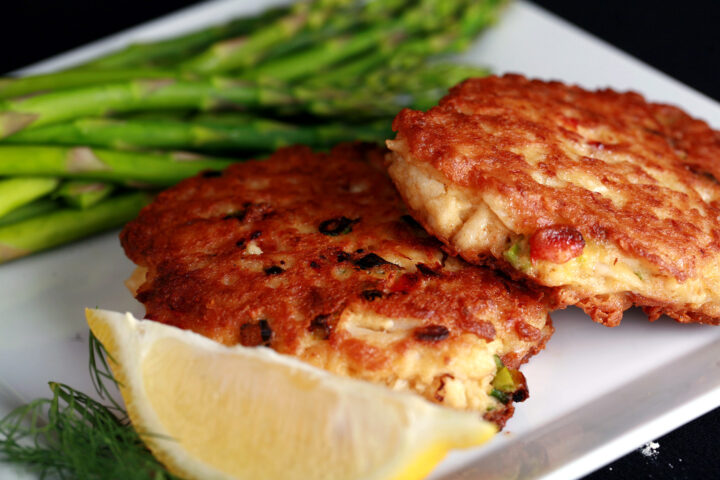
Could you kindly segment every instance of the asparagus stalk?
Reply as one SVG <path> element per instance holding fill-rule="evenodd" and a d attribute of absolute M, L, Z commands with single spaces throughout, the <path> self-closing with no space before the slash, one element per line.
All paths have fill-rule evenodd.
<path fill-rule="evenodd" d="M 70 180 L 63 183 L 53 195 L 54 198 L 60 199 L 69 205 L 76 208 L 85 209 L 90 207 L 98 203 L 108 197 L 114 191 L 115 186 L 109 183 L 75 180 Z"/>
<path fill-rule="evenodd" d="M 493 23 L 506 0 L 482 0 L 470 4 L 463 12 L 454 28 L 427 35 L 415 37 L 400 45 L 386 56 L 385 62 L 386 68 L 412 68 L 426 62 L 428 58 L 441 54 L 458 53 L 464 51 L 481 31 Z"/>
<path fill-rule="evenodd" d="M 425 110 L 433 106 L 447 93 L 447 88 L 455 84 L 445 84 L 438 79 L 438 84 L 429 88 L 421 86 L 414 90 L 404 88 L 392 90 L 385 90 L 367 86 L 359 87 L 352 90 L 318 86 L 304 87 L 298 87 L 292 91 L 302 106 L 302 111 L 310 113 L 314 115 L 331 117 L 351 115 L 355 118 L 372 118 L 393 117 L 403 108 L 409 108 Z M 478 73 L 484 74 L 486 70 L 478 70 Z"/>
<path fill-rule="evenodd" d="M 133 152 L 122 152 L 84 147 L 16 146 L 4 146 L 0 147 L 0 175 L 33 176 L 50 176 L 75 179 L 89 179 L 123 184 L 133 186 L 169 186 L 205 170 L 220 170 L 226 168 L 233 160 L 203 157 L 186 154 L 156 154 Z"/>
<path fill-rule="evenodd" d="M 215 108 L 230 107 L 260 110 L 274 109 L 282 113 L 309 113 L 320 116 L 337 116 L 353 114 L 363 117 L 377 117 L 394 115 L 403 107 L 424 106 L 439 99 L 437 87 L 429 91 L 397 90 L 393 92 L 378 92 L 377 88 L 361 87 L 351 90 L 318 86 L 286 87 L 244 84 L 225 80 L 214 79 L 194 82 L 184 81 L 140 81 L 56 92 L 31 98 L 0 103 L 0 139 L 24 130 L 84 117 L 101 116 L 110 112 L 129 112 L 191 108 L 209 110 Z"/>
<path fill-rule="evenodd" d="M 58 203 L 47 198 L 43 198 L 17 208 L 5 215 L 0 217 L 0 226 L 8 225 L 59 209 Z"/>
<path fill-rule="evenodd" d="M 424 92 L 385 93 L 380 95 L 366 88 L 361 88 L 351 91 L 318 87 L 302 87 L 296 88 L 262 85 L 251 85 L 220 79 L 215 79 L 192 82 L 157 79 L 153 81 L 142 81 L 82 88 L 51 93 L 21 100 L 14 100 L 0 103 L 0 139 L 22 130 L 84 117 L 100 116 L 112 112 L 125 112 L 161 110 L 176 108 L 194 108 L 206 110 L 223 107 L 230 107 L 250 109 L 275 109 L 297 113 L 306 112 L 323 116 L 342 115 L 356 113 L 363 116 L 382 116 L 395 115 L 400 108 L 413 105 L 416 97 L 422 96 Z"/>
<path fill-rule="evenodd" d="M 383 1 L 357 2 L 328 18 L 323 22 L 321 28 L 311 28 L 300 32 L 286 41 L 270 49 L 266 54 L 260 65 L 264 62 L 274 61 L 280 58 L 292 56 L 300 50 L 310 48 L 339 36 L 354 34 L 366 29 L 375 24 L 381 24 L 389 22 L 398 13 L 400 9 L 408 4 L 408 0 L 385 0 Z"/>
<path fill-rule="evenodd" d="M 151 200 L 151 195 L 137 192 L 111 198 L 85 210 L 80 210 L 71 208 L 63 209 L 40 215 L 21 221 L 0 227 L 0 263 L 63 244 L 109 229 L 119 227 L 136 216 L 141 208 Z"/>
<path fill-rule="evenodd" d="M 200 54 L 180 64 L 180 69 L 210 74 L 225 73 L 233 70 L 247 68 L 257 64 L 261 60 L 275 47 L 287 41 L 300 32 L 308 28 L 315 28 L 323 23 L 335 13 L 339 7 L 351 5 L 353 0 L 322 0 L 313 2 L 300 2 L 294 5 L 288 14 L 253 32 L 247 36 L 243 36 L 216 43 Z"/>
<path fill-rule="evenodd" d="M 35 93 L 51 91 L 109 83 L 114 83 L 139 79 L 147 79 L 172 77 L 176 74 L 170 71 L 153 69 L 126 69 L 122 70 L 112 70 L 84 71 L 74 70 L 17 78 L 0 78 L 0 99 L 7 99 Z"/>
<path fill-rule="evenodd" d="M 489 70 L 484 67 L 447 63 L 437 63 L 428 65 L 421 65 L 415 68 L 378 70 L 366 75 L 364 81 L 366 88 L 380 91 L 387 90 L 400 92 L 404 91 L 413 92 L 432 92 L 438 90 L 442 91 L 443 96 L 448 89 L 464 80 L 474 77 L 483 77 L 489 75 Z"/>
<path fill-rule="evenodd" d="M 27 178 L 12 178 L 0 180 L 0 218 L 17 208 L 31 202 L 48 194 L 55 190 L 59 184 L 58 178 L 44 177 L 29 177 Z"/>
<path fill-rule="evenodd" d="M 402 56 L 407 56 L 413 47 L 419 54 L 425 57 L 442 53 L 458 53 L 464 51 L 482 30 L 496 22 L 503 7 L 507 4 L 509 0 L 482 0 L 470 3 L 461 16 L 456 26 L 444 35 L 434 38 L 430 37 L 424 46 L 420 43 L 409 47 L 407 51 L 399 53 L 390 61 L 397 65 Z"/>
<path fill-rule="evenodd" d="M 307 79 L 303 79 L 302 83 L 307 86 L 323 86 L 328 85 L 337 88 L 350 88 L 356 86 L 364 77 L 364 75 L 387 62 L 389 55 L 384 49 L 376 52 L 360 56 L 344 63 L 340 65 L 336 65 L 332 69 L 326 70 L 320 75 Z"/>
<path fill-rule="evenodd" d="M 339 142 L 352 140 L 381 141 L 390 133 L 389 122 L 385 121 L 359 125 L 341 124 L 336 123 L 299 126 L 258 118 L 224 119 L 220 117 L 207 117 L 189 121 L 169 120 L 123 120 L 99 118 L 82 118 L 69 123 L 47 126 L 19 132 L 4 140 L 4 144 L 29 144 L 82 145 L 120 149 L 174 149 L 211 151 L 226 150 L 271 150 L 291 144 L 303 144 L 319 147 L 327 147 Z"/>
<path fill-rule="evenodd" d="M 419 36 L 414 36 L 394 45 L 386 41 L 380 47 L 326 71 L 305 82 L 310 85 L 331 85 L 337 87 L 349 87 L 356 83 L 358 78 L 362 78 L 363 83 L 367 83 L 366 73 L 376 74 L 378 72 L 384 73 L 391 69 L 401 69 L 416 68 L 424 64 L 428 57 L 448 53 L 457 53 L 465 50 L 478 33 L 495 21 L 502 5 L 506 3 L 506 0 L 480 0 L 471 3 L 458 14 L 458 22 L 450 29 L 446 29 Z"/>
<path fill-rule="evenodd" d="M 438 0 L 422 0 L 416 6 L 407 10 L 396 20 L 381 22 L 362 31 L 331 39 L 312 48 L 284 57 L 258 65 L 244 75 L 249 78 L 269 78 L 289 81 L 308 76 L 314 72 L 374 48 L 379 49 L 390 50 L 408 36 L 416 33 L 429 32 L 442 28 L 455 17 L 457 2 L 445 2 Z"/>
<path fill-rule="evenodd" d="M 149 43 L 136 43 L 87 63 L 80 68 L 86 69 L 122 69 L 151 66 L 170 66 L 200 52 L 213 43 L 229 38 L 247 34 L 262 27 L 288 13 L 290 7 L 284 6 L 270 9 L 255 17 L 239 18 L 222 25 L 216 25 L 180 36 Z"/>
<path fill-rule="evenodd" d="M 0 102 L 0 139 L 23 129 L 61 122 L 81 117 L 102 116 L 108 113 L 190 108 L 209 109 L 227 106 L 242 108 L 265 106 L 275 106 L 292 103 L 294 99 L 286 93 L 267 86 L 253 85 L 225 79 L 212 79 L 195 81 L 167 78 L 169 79 L 140 80 L 129 82 L 95 86 L 54 92 L 23 99 L 16 99 Z"/>

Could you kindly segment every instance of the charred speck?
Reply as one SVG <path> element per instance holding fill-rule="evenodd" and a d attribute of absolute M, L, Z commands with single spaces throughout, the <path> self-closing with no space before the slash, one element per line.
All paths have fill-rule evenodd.
<path fill-rule="evenodd" d="M 373 253 L 371 253 L 353 261 L 354 265 L 361 269 L 370 269 L 374 267 L 392 263 L 385 260 L 379 256 Z"/>
<path fill-rule="evenodd" d="M 350 260 L 351 256 L 351 255 L 343 251 L 341 251 L 337 253 L 337 262 L 339 263 L 344 262 Z"/>
<path fill-rule="evenodd" d="M 201 173 L 202 178 L 210 178 L 219 177 L 223 175 L 222 171 L 214 170 L 206 170 Z"/>
<path fill-rule="evenodd" d="M 246 240 L 242 239 L 238 241 L 234 244 L 238 247 L 242 247 L 241 248 L 245 246 L 245 241 Z"/>
<path fill-rule="evenodd" d="M 328 323 L 329 315 L 318 315 L 312 320 L 309 329 L 310 333 L 311 332 L 317 337 L 325 340 L 329 338 L 332 328 Z"/>
<path fill-rule="evenodd" d="M 356 252 L 357 254 L 361 254 L 364 253 L 364 249 L 360 248 L 361 249 L 357 249 Z"/>
<path fill-rule="evenodd" d="M 415 338 L 422 341 L 435 342 L 441 341 L 445 339 L 449 336 L 449 330 L 445 326 L 439 325 L 429 325 L 415 329 L 414 334 Z"/>
<path fill-rule="evenodd" d="M 259 231 L 255 231 L 250 235 L 250 239 L 255 239 L 259 238 L 262 234 L 262 232 L 258 230 Z"/>
<path fill-rule="evenodd" d="M 243 221 L 245 218 L 247 214 L 247 209 L 243 209 L 243 210 L 236 211 L 226 215 L 223 218 L 223 220 L 235 219 L 239 221 Z"/>
<path fill-rule="evenodd" d="M 310 267 L 314 269 L 319 269 L 321 265 L 314 261 L 311 261 L 309 265 L 310 265 Z"/>
<path fill-rule="evenodd" d="M 233 219 L 237 219 L 239 221 L 243 221 L 247 215 L 249 209 L 253 204 L 250 202 L 244 202 L 241 209 L 230 213 L 223 217 L 223 220 Z"/>
<path fill-rule="evenodd" d="M 351 233 L 353 225 L 360 221 L 360 219 L 351 219 L 344 216 L 327 220 L 321 222 L 318 228 L 321 234 L 322 233 L 329 236 L 337 236 Z"/>
<path fill-rule="evenodd" d="M 136 293 L 135 297 L 139 302 L 144 303 L 149 301 L 152 297 L 152 292 L 149 290 L 144 290 L 146 291 L 141 291 L 137 293 Z M 150 318 L 147 315 L 146 318 Z"/>
<path fill-rule="evenodd" d="M 261 337 L 264 343 L 269 342 L 272 336 L 272 330 L 268 323 L 266 319 L 261 319 L 258 323 L 261 333 Z"/>
<path fill-rule="evenodd" d="M 401 217 L 401 220 L 411 227 L 418 229 L 423 229 L 423 227 L 411 216 L 406 214 Z"/>
<path fill-rule="evenodd" d="M 362 291 L 361 295 L 368 301 L 372 302 L 376 299 L 381 298 L 383 297 L 383 293 L 381 291 L 372 289 L 370 290 L 366 290 Z"/>
<path fill-rule="evenodd" d="M 276 265 L 264 269 L 265 274 L 268 275 L 275 275 L 283 273 L 285 270 L 282 268 Z"/>
<path fill-rule="evenodd" d="M 523 388 L 521 388 L 512 393 L 512 400 L 515 402 L 522 402 L 526 400 L 529 396 L 527 389 Z"/>
<path fill-rule="evenodd" d="M 424 275 L 437 277 L 441 276 L 439 273 L 431 269 L 426 265 L 421 263 L 416 264 L 416 266 L 419 272 L 420 272 Z"/>
<path fill-rule="evenodd" d="M 240 328 L 240 343 L 244 346 L 252 346 L 267 345 L 272 336 L 272 331 L 267 320 L 262 319 L 255 323 L 245 323 Z"/>

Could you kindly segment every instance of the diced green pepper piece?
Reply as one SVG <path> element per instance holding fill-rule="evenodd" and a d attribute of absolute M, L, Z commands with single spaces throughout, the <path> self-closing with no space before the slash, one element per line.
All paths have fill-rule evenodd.
<path fill-rule="evenodd" d="M 506 367 L 502 367 L 497 373 L 493 380 L 492 385 L 497 390 L 507 393 L 512 393 L 517 389 L 517 385 L 510 370 Z"/>
<path fill-rule="evenodd" d="M 526 255 L 524 255 L 522 240 L 520 240 L 512 245 L 509 249 L 504 252 L 504 258 L 516 269 L 522 271 L 528 270 L 531 266 L 529 260 Z"/>
<path fill-rule="evenodd" d="M 491 396 L 495 398 L 502 403 L 505 404 L 509 403 L 510 399 L 509 395 L 496 389 L 493 389 L 490 393 Z"/>
<path fill-rule="evenodd" d="M 498 355 L 496 354 L 494 357 L 495 364 L 498 371 L 504 367 L 504 365 L 502 361 Z"/>

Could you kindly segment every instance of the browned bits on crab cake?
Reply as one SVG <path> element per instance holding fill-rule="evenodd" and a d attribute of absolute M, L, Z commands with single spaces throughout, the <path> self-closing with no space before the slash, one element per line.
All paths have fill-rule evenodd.
<path fill-rule="evenodd" d="M 552 288 L 557 305 L 578 304 L 597 321 L 612 326 L 619 324 L 623 311 L 634 304 L 643 307 L 652 321 L 664 313 L 681 322 L 720 323 L 720 184 L 720 133 L 672 106 L 649 103 L 636 93 L 618 93 L 611 90 L 588 91 L 578 87 L 510 75 L 468 80 L 451 90 L 438 106 L 426 112 L 403 110 L 394 121 L 397 138 L 390 142 L 389 172 L 416 219 L 450 248 L 471 262 L 495 264 L 514 277 L 524 277 Z"/>
<path fill-rule="evenodd" d="M 498 370 L 496 355 L 512 370 L 543 348 L 553 329 L 541 293 L 525 289 L 491 271 L 451 257 L 410 218 L 382 166 L 385 149 L 355 143 L 336 147 L 330 154 L 314 153 L 302 146 L 280 150 L 268 160 L 234 165 L 220 176 L 191 178 L 160 194 L 120 235 L 127 254 L 143 270 L 133 280 L 137 298 L 146 306 L 148 318 L 195 331 L 226 344 L 265 345 L 335 373 L 385 384 L 392 388 L 417 392 L 430 400 L 450 407 L 478 410 L 500 425 L 512 414 L 512 401 L 527 396 L 521 375 L 512 388 L 492 384 Z"/>

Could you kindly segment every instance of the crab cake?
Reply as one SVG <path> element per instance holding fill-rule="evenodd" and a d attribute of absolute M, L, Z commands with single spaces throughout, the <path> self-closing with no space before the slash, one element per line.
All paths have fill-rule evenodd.
<path fill-rule="evenodd" d="M 511 401 L 522 401 L 527 395 L 524 378 L 516 369 L 544 346 L 553 331 L 542 293 L 523 288 L 488 269 L 467 264 L 444 253 L 439 242 L 428 235 L 410 218 L 383 167 L 384 150 L 369 145 L 352 144 L 336 147 L 330 154 L 314 153 L 303 147 L 284 148 L 267 160 L 234 165 L 223 172 L 206 172 L 160 194 L 120 235 L 126 254 L 140 267 L 132 282 L 138 300 L 145 305 L 147 318 L 194 331 L 228 345 L 266 346 L 335 373 L 384 384 L 394 389 L 414 391 L 430 400 L 453 408 L 478 410 L 501 426 L 512 411 Z"/>
<path fill-rule="evenodd" d="M 638 94 L 608 90 L 590 91 L 560 83 L 529 80 L 517 75 L 469 80 L 452 89 L 439 105 L 426 112 L 403 110 L 395 120 L 396 139 L 387 143 L 393 152 L 388 163 L 390 174 L 416 219 L 453 251 L 473 263 L 490 263 L 507 271 L 511 276 L 528 278 L 551 289 L 557 307 L 576 303 L 598 322 L 612 327 L 620 323 L 623 311 L 633 305 L 641 306 L 653 321 L 664 313 L 680 322 L 720 323 L 720 184 L 720 133 L 675 107 L 647 102 Z"/>

